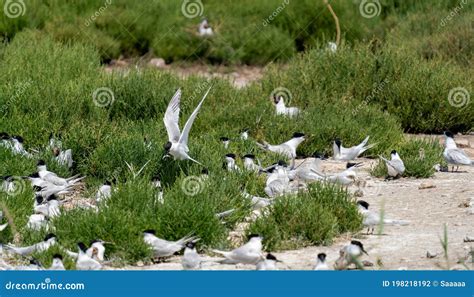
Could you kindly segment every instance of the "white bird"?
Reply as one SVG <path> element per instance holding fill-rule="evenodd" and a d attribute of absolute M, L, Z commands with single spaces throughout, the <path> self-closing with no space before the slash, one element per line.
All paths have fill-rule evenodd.
<path fill-rule="evenodd" d="M 62 144 L 61 135 L 60 133 L 56 139 L 52 131 L 49 136 L 49 141 L 48 148 L 52 150 L 52 149 L 57 148 L 62 149 Z"/>
<path fill-rule="evenodd" d="M 277 262 L 280 262 L 275 256 L 269 253 L 268 253 L 265 258 L 265 259 L 260 260 L 256 265 L 256 270 L 261 270 L 259 271 L 268 270 L 278 270 L 277 266 L 276 265 Z"/>
<path fill-rule="evenodd" d="M 198 270 L 201 268 L 201 264 L 202 260 L 198 253 L 197 253 L 194 242 L 188 242 L 185 247 L 184 254 L 182 260 L 182 266 L 184 270 Z"/>
<path fill-rule="evenodd" d="M 49 224 L 48 220 L 46 216 L 42 214 L 32 214 L 31 216 L 30 214 L 26 227 L 29 229 L 35 231 L 39 231 L 42 229 L 49 230 Z"/>
<path fill-rule="evenodd" d="M 96 193 L 96 194 L 95 198 L 97 203 L 108 200 L 111 197 L 112 193 L 111 181 L 107 181 L 102 185 L 101 185 Z"/>
<path fill-rule="evenodd" d="M 327 50 L 328 50 L 333 53 L 337 52 L 338 47 L 336 43 L 334 42 L 328 42 L 327 46 Z"/>
<path fill-rule="evenodd" d="M 231 251 L 211 250 L 214 252 L 223 255 L 226 259 L 221 261 L 221 263 L 226 264 L 235 264 L 239 263 L 256 265 L 260 261 L 264 259 L 264 257 L 262 254 L 262 242 L 263 238 L 257 235 L 252 234 L 249 241 L 245 244 L 238 248 Z"/>
<path fill-rule="evenodd" d="M 403 175 L 405 171 L 405 166 L 403 161 L 395 150 L 391 150 L 391 160 L 388 160 L 381 156 L 380 157 L 385 163 L 387 167 L 389 177 L 395 177 Z"/>
<path fill-rule="evenodd" d="M 53 195 L 60 195 L 67 194 L 71 191 L 73 186 L 58 186 L 51 184 L 48 186 L 44 186 L 44 187 L 33 185 L 33 190 L 35 191 L 35 195 L 37 196 L 41 196 L 45 199 Z"/>
<path fill-rule="evenodd" d="M 7 223 L 5 223 L 1 225 L 0 226 L 0 232 L 4 230 L 5 230 L 8 225 L 8 221 Z M 2 221 L 3 217 L 3 211 L 0 210 L 0 222 Z"/>
<path fill-rule="evenodd" d="M 225 149 L 229 149 L 228 148 L 230 142 L 230 139 L 227 137 L 220 137 L 220 140 L 223 144 Z"/>
<path fill-rule="evenodd" d="M 352 240 L 349 244 L 343 247 L 340 251 L 340 257 L 336 261 L 334 265 L 335 269 L 339 270 L 343 269 L 347 269 L 348 265 L 354 264 L 358 267 L 360 265 L 359 260 L 363 253 L 368 254 L 364 249 L 363 245 L 360 241 Z"/>
<path fill-rule="evenodd" d="M 248 128 L 241 130 L 240 133 L 240 139 L 243 140 L 247 140 L 249 136 L 248 134 L 249 130 Z"/>
<path fill-rule="evenodd" d="M 265 193 L 271 198 L 274 198 L 283 195 L 288 194 L 292 194 L 298 192 L 298 187 L 293 187 L 290 183 L 289 173 L 284 166 L 285 166 L 285 162 L 280 160 L 277 165 L 270 167 L 270 169 L 266 169 L 268 176 L 266 181 L 266 185 L 264 189 Z"/>
<path fill-rule="evenodd" d="M 101 270 L 102 266 L 99 262 L 88 255 L 87 255 L 86 251 L 87 251 L 86 247 L 84 243 L 80 242 L 79 244 L 78 242 L 78 254 L 76 262 L 76 270 Z"/>
<path fill-rule="evenodd" d="M 189 151 L 188 144 L 189 133 L 196 117 L 211 88 L 209 88 L 200 102 L 187 121 L 181 133 L 178 123 L 179 121 L 180 107 L 181 89 L 178 89 L 174 96 L 172 98 L 167 108 L 163 119 L 167 132 L 169 141 L 163 146 L 167 154 L 173 156 L 175 160 L 190 160 L 199 164 L 203 165 L 188 155 Z"/>
<path fill-rule="evenodd" d="M 202 37 L 206 37 L 213 36 L 214 33 L 212 28 L 210 26 L 207 19 L 203 19 L 199 26 L 199 35 Z"/>
<path fill-rule="evenodd" d="M 153 251 L 156 258 L 167 257 L 173 255 L 173 254 L 182 250 L 188 242 L 192 242 L 198 239 L 194 236 L 186 236 L 181 239 L 177 241 L 169 241 L 159 238 L 154 235 L 156 234 L 155 230 L 146 230 L 142 233 L 144 233 L 144 240 L 146 244 L 150 245 Z"/>
<path fill-rule="evenodd" d="M 266 207 L 270 205 L 274 202 L 274 199 L 272 199 L 261 197 L 255 196 L 248 193 L 245 190 L 241 193 L 243 197 L 250 200 L 253 210 L 259 210 Z"/>
<path fill-rule="evenodd" d="M 152 183 L 153 187 L 157 189 L 158 191 L 155 196 L 155 201 L 158 203 L 163 204 L 164 202 L 162 184 L 161 186 L 161 181 L 159 177 L 160 176 L 155 176 L 152 181 Z"/>
<path fill-rule="evenodd" d="M 367 136 L 359 145 L 348 148 L 343 147 L 340 139 L 336 139 L 333 144 L 333 156 L 334 160 L 346 161 L 353 160 L 367 150 L 375 146 L 375 144 L 366 145 L 368 141 L 370 136 Z"/>
<path fill-rule="evenodd" d="M 369 203 L 362 200 L 357 201 L 358 209 L 359 213 L 363 216 L 363 225 L 368 228 L 367 233 L 368 235 L 370 230 L 374 232 L 374 227 L 381 224 L 388 225 L 396 225 L 401 226 L 408 225 L 409 221 L 389 219 L 382 218 L 380 214 L 373 212 L 369 211 Z"/>
<path fill-rule="evenodd" d="M 72 150 L 70 149 L 64 150 L 66 151 L 61 150 L 58 148 L 54 148 L 53 151 L 53 155 L 55 156 L 55 160 L 61 165 L 69 167 L 67 168 L 72 168 L 74 162 L 72 156 Z"/>
<path fill-rule="evenodd" d="M 260 165 L 255 164 L 254 159 L 255 161 L 255 155 L 251 154 L 247 154 L 243 156 L 244 169 L 250 171 L 259 171 L 262 169 Z"/>
<path fill-rule="evenodd" d="M 335 174 L 327 176 L 326 180 L 332 183 L 341 184 L 339 185 L 345 186 L 347 187 L 351 185 L 356 181 L 357 175 L 355 168 L 362 166 L 361 163 L 347 163 L 346 166 L 347 169 L 342 172 Z"/>
<path fill-rule="evenodd" d="M 288 117 L 291 118 L 298 116 L 300 113 L 300 109 L 296 107 L 286 107 L 283 96 L 277 96 L 275 95 L 273 99 L 274 99 L 274 103 L 276 108 L 276 114 L 279 115 L 283 115 Z"/>
<path fill-rule="evenodd" d="M 106 250 L 104 245 L 106 242 L 102 240 L 96 240 L 98 239 L 91 241 L 91 246 L 87 249 L 86 254 L 93 259 L 97 260 L 98 261 L 104 261 L 105 257 L 105 250 Z"/>
<path fill-rule="evenodd" d="M 317 256 L 317 261 L 314 270 L 329 270 L 329 268 L 326 262 L 326 254 L 324 253 L 319 253 Z"/>
<path fill-rule="evenodd" d="M 33 253 L 38 252 L 42 252 L 47 250 L 52 246 L 56 244 L 56 235 L 50 233 L 46 235 L 46 236 L 42 242 L 37 243 L 30 246 L 22 247 L 16 247 L 12 245 L 5 245 L 5 250 L 10 251 L 10 252 L 24 256 L 27 256 Z"/>
<path fill-rule="evenodd" d="M 458 148 L 454 140 L 454 137 L 452 133 L 448 131 L 444 132 L 445 138 L 445 147 L 443 155 L 447 163 L 452 165 L 452 171 L 454 171 L 454 165 L 457 165 L 456 172 L 458 169 L 459 165 L 470 165 L 470 166 L 474 165 L 474 161 L 469 158 L 466 153 L 462 149 Z"/>
<path fill-rule="evenodd" d="M 225 159 L 226 163 L 223 164 L 223 167 L 229 171 L 234 171 L 239 172 L 241 171 L 239 167 L 237 166 L 236 161 L 236 155 L 232 153 L 230 153 L 225 155 Z"/>
<path fill-rule="evenodd" d="M 34 208 L 35 213 L 42 214 L 49 218 L 53 218 L 58 216 L 61 214 L 59 206 L 60 206 L 60 203 L 55 195 L 50 195 L 45 202 L 43 197 L 39 195 L 37 195 L 35 199 Z"/>
<path fill-rule="evenodd" d="M 37 214 L 41 214 L 49 218 L 57 217 L 61 214 L 60 209 L 59 207 L 60 203 L 55 195 L 50 195 L 45 202 L 44 199 L 41 195 L 36 195 L 34 205 L 34 212 Z"/>
<path fill-rule="evenodd" d="M 305 134 L 299 132 L 295 132 L 290 140 L 287 141 L 282 144 L 276 145 L 272 145 L 265 142 L 263 144 L 257 143 L 262 149 L 270 151 L 284 156 L 290 158 L 294 160 L 296 157 L 296 152 L 297 148 L 305 139 Z"/>
<path fill-rule="evenodd" d="M 289 172 L 290 179 L 298 179 L 304 181 L 302 182 L 321 181 L 327 177 L 322 173 L 321 166 L 321 158 L 312 158 L 310 159 L 306 159 L 298 166 Z"/>
<path fill-rule="evenodd" d="M 20 136 L 14 136 L 11 138 L 12 146 L 12 152 L 15 154 L 17 154 L 28 157 L 31 157 L 31 154 L 26 151 L 23 146 L 24 141 L 22 137 Z"/>
<path fill-rule="evenodd" d="M 41 179 L 48 182 L 58 186 L 70 186 L 74 185 L 78 182 L 85 178 L 86 177 L 81 177 L 75 176 L 68 178 L 62 178 L 60 177 L 55 173 L 47 170 L 46 162 L 45 164 L 44 160 L 39 160 L 37 164 L 37 168 L 39 176 Z"/>
<path fill-rule="evenodd" d="M 63 263 L 63 257 L 59 254 L 54 254 L 52 264 L 48 270 L 52 270 L 61 271 L 66 270 Z"/>

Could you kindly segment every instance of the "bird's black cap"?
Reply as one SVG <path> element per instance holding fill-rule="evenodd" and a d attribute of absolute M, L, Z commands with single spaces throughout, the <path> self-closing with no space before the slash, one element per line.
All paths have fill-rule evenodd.
<path fill-rule="evenodd" d="M 34 178 L 39 178 L 40 177 L 38 172 L 35 172 L 31 174 L 30 173 L 29 177 Z"/>
<path fill-rule="evenodd" d="M 287 163 L 283 160 L 279 160 L 277 163 L 277 165 L 285 167 L 287 166 Z"/>
<path fill-rule="evenodd" d="M 192 242 L 188 242 L 186 245 L 186 247 L 190 249 L 194 249 L 195 245 L 196 244 Z"/>
<path fill-rule="evenodd" d="M 58 254 L 54 254 L 53 257 L 53 259 L 58 259 L 63 260 L 63 259 L 62 255 Z"/>
<path fill-rule="evenodd" d="M 38 204 L 42 204 L 44 200 L 42 196 L 41 195 L 37 195 L 36 194 L 35 199 Z"/>
<path fill-rule="evenodd" d="M 44 160 L 40 160 L 37 162 L 37 166 L 42 166 L 46 165 L 45 161 Z"/>
<path fill-rule="evenodd" d="M 57 196 L 53 194 L 54 195 L 50 195 L 47 199 L 47 201 L 56 200 L 58 200 L 58 197 Z"/>
<path fill-rule="evenodd" d="M 367 202 L 363 200 L 360 200 L 356 202 L 358 203 L 356 204 L 360 205 L 366 209 L 368 209 L 370 204 Z"/>
<path fill-rule="evenodd" d="M 362 249 L 360 250 L 366 254 L 368 254 L 364 249 L 363 245 L 360 241 L 354 240 L 353 241 L 352 239 L 351 244 L 359 246 L 359 248 Z"/>
<path fill-rule="evenodd" d="M 256 237 L 260 237 L 260 235 L 258 234 L 251 234 L 247 237 L 250 239 Z"/>
<path fill-rule="evenodd" d="M 220 140 L 224 142 L 225 141 L 229 141 L 229 138 L 227 137 L 222 136 L 224 137 L 220 137 Z"/>
<path fill-rule="evenodd" d="M 42 266 L 41 265 L 41 263 L 36 259 L 34 258 L 29 261 L 30 265 Z"/>
<path fill-rule="evenodd" d="M 46 241 L 52 238 L 56 238 L 56 235 L 52 233 L 50 233 L 46 235 L 44 239 L 44 241 Z"/>
<path fill-rule="evenodd" d="M 340 139 L 338 138 L 337 137 L 334 141 L 338 147 L 340 147 L 342 143 Z"/>
<path fill-rule="evenodd" d="M 236 155 L 233 153 L 228 153 L 230 154 L 227 154 L 224 156 L 234 159 L 236 158 Z"/>
<path fill-rule="evenodd" d="M 392 150 L 391 153 L 391 155 L 397 154 L 397 151 L 396 150 Z"/>
<path fill-rule="evenodd" d="M 208 169 L 207 168 L 203 168 L 201 171 L 201 174 L 208 175 L 209 173 Z"/>
<path fill-rule="evenodd" d="M 317 256 L 319 260 L 324 262 L 326 258 L 327 255 L 324 253 L 319 253 Z"/>
<path fill-rule="evenodd" d="M 454 135 L 449 131 L 445 131 L 444 134 L 446 136 L 452 138 L 454 138 Z"/>
<path fill-rule="evenodd" d="M 346 169 L 356 166 L 360 165 L 362 163 L 356 163 L 348 162 L 346 165 Z"/>
<path fill-rule="evenodd" d="M 13 136 L 12 138 L 17 140 L 18 142 L 23 143 L 24 141 L 23 137 L 18 135 Z"/>
<path fill-rule="evenodd" d="M 169 152 L 170 148 L 171 150 L 172 144 L 169 140 L 167 143 L 165 143 L 163 147 L 166 152 Z"/>
<path fill-rule="evenodd" d="M 83 242 L 79 242 L 78 244 L 77 242 L 77 245 L 81 251 L 86 252 L 87 248 L 85 244 Z"/>
<path fill-rule="evenodd" d="M 5 139 L 9 139 L 10 138 L 8 133 L 4 132 L 0 132 L 0 139 L 5 140 Z"/>
<path fill-rule="evenodd" d="M 147 229 L 142 232 L 144 233 L 151 234 L 155 235 L 156 233 L 157 232 L 153 229 Z"/>
<path fill-rule="evenodd" d="M 255 155 L 251 154 L 247 154 L 242 157 L 244 158 L 255 159 Z"/>
<path fill-rule="evenodd" d="M 249 128 L 245 128 L 241 130 L 240 129 L 240 133 L 248 132 L 250 129 Z"/>
<path fill-rule="evenodd" d="M 273 254 L 269 253 L 266 255 L 266 259 L 268 260 L 272 260 L 277 261 L 277 259 Z"/>
<path fill-rule="evenodd" d="M 44 188 L 36 185 L 34 185 L 33 188 L 33 190 L 37 192 L 38 191 L 40 191 Z"/>
<path fill-rule="evenodd" d="M 112 185 L 111 181 L 107 180 L 104 182 L 104 186 L 105 185 L 111 186 Z"/>
<path fill-rule="evenodd" d="M 305 134 L 300 132 L 296 132 L 293 134 L 293 138 L 298 138 L 306 136 L 305 135 Z"/>

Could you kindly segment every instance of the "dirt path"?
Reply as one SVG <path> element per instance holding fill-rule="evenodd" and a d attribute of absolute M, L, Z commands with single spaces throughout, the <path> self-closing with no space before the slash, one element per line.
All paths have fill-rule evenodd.
<path fill-rule="evenodd" d="M 368 171 L 375 160 L 361 159 L 365 165 L 361 169 L 359 175 L 361 179 L 366 181 L 366 186 L 362 189 L 364 196 L 360 198 L 370 203 L 372 211 L 379 211 L 384 208 L 385 218 L 409 220 L 410 224 L 406 226 L 384 226 L 383 235 L 366 235 L 365 230 L 361 233 L 353 235 L 347 234 L 336 239 L 332 246 L 314 246 L 295 250 L 272 253 L 284 262 L 279 265 L 279 269 L 307 270 L 312 269 L 317 254 L 324 251 L 327 255 L 327 260 L 330 268 L 338 257 L 340 248 L 346 244 L 352 238 L 356 238 L 362 242 L 370 255 L 363 258 L 375 264 L 367 269 L 385 269 L 389 270 L 406 269 L 412 270 L 421 269 L 446 269 L 446 262 L 440 240 L 443 236 L 444 224 L 447 224 L 448 236 L 448 256 L 450 269 L 463 269 L 464 267 L 456 262 L 468 255 L 474 248 L 474 242 L 464 242 L 465 236 L 474 237 L 474 167 L 462 167 L 462 173 L 438 172 L 433 178 L 425 179 L 417 179 L 405 178 L 393 181 L 388 181 L 371 177 Z M 203 269 L 218 270 L 254 269 L 254 266 L 238 265 L 222 265 L 212 262 L 218 258 L 202 255 L 207 262 L 203 264 Z M 181 269 L 180 257 L 173 257 L 168 262 L 144 267 L 128 266 L 123 269 L 147 269 L 167 270 Z M 474 136 L 460 137 L 460 142 L 467 143 L 466 152 L 474 159 Z M 344 168 L 344 164 L 328 160 L 323 167 L 326 171 L 337 171 Z M 470 269 L 474 269 L 472 258 L 466 262 Z M 428 251 L 433 254 L 438 254 L 433 259 L 426 256 Z M 420 189 L 421 184 L 433 186 L 430 188 Z M 352 186 L 350 191 L 356 191 L 358 187 Z M 470 202 L 472 207 L 467 207 Z"/>

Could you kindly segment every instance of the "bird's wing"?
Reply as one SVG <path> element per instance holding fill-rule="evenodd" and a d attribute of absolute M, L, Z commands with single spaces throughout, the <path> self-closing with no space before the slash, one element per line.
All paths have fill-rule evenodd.
<path fill-rule="evenodd" d="M 180 138 L 181 133 L 178 125 L 179 121 L 180 107 L 181 89 L 178 89 L 172 98 L 167 108 L 163 119 L 167 132 L 169 141 L 177 142 Z"/>
<path fill-rule="evenodd" d="M 388 163 L 399 172 L 402 172 L 406 169 L 405 168 L 403 161 L 399 159 L 395 159 L 388 162 Z"/>
<path fill-rule="evenodd" d="M 465 152 L 461 149 L 455 148 L 457 149 L 451 149 L 447 150 L 447 153 L 449 156 L 454 162 L 459 164 L 470 165 L 472 162 Z"/>
<path fill-rule="evenodd" d="M 181 135 L 179 139 L 179 142 L 187 145 L 188 141 L 189 133 L 195 119 L 203 103 L 211 89 L 212 88 L 209 88 L 200 102 L 187 121 L 184 127 Z"/>

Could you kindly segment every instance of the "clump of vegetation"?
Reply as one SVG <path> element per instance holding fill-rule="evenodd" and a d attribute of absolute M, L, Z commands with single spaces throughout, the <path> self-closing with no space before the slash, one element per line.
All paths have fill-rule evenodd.
<path fill-rule="evenodd" d="M 308 192 L 300 193 L 295 196 L 286 196 L 278 199 L 266 213 L 250 225 L 249 232 L 260 234 L 264 237 L 264 245 L 269 250 L 276 250 L 296 248 L 307 245 L 330 244 L 334 237 L 345 232 L 354 232 L 360 230 L 362 226 L 362 220 L 359 214 L 356 206 L 348 192 L 337 186 L 316 183 L 311 185 Z"/>

